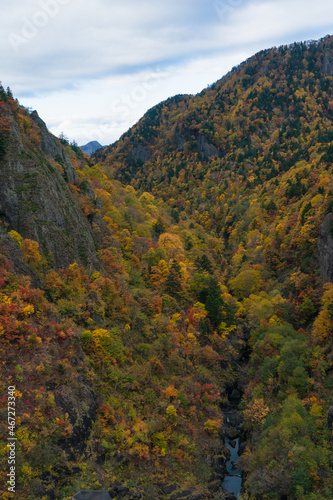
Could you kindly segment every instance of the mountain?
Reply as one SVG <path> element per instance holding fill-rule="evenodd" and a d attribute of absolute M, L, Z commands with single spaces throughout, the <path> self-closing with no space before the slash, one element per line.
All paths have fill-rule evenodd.
<path fill-rule="evenodd" d="M 327 308 L 332 296 L 332 183 L 333 113 L 332 84 L 333 38 L 328 36 L 317 42 L 297 43 L 259 52 L 209 88 L 194 96 L 176 96 L 154 107 L 116 143 L 95 153 L 93 160 L 101 162 L 114 173 L 115 178 L 155 197 L 167 204 L 174 224 L 188 225 L 187 245 L 197 245 L 189 230 L 199 224 L 205 232 L 223 241 L 226 264 L 223 282 L 242 305 L 239 312 L 250 332 L 250 382 L 243 392 L 244 416 L 256 411 L 259 421 L 253 414 L 252 428 L 242 460 L 246 475 L 245 490 L 255 498 L 307 498 L 311 491 L 318 491 L 307 457 L 318 452 L 324 461 L 326 453 L 306 444 L 308 437 L 313 438 L 309 416 L 319 412 L 313 422 L 325 442 L 332 430 L 332 400 L 328 388 L 332 376 L 331 351 L 332 320 Z M 329 471 L 322 474 L 315 465 L 318 477 L 330 477 Z M 325 363 L 325 370 L 319 375 L 316 367 Z M 313 346 L 317 346 L 318 362 L 314 358 Z M 333 496 L 327 489 L 323 497 Z M 270 417 L 260 419 L 267 411 Z"/>
<path fill-rule="evenodd" d="M 85 145 L 81 146 L 82 151 L 87 154 L 90 155 L 94 153 L 103 147 L 99 142 L 95 141 L 91 141 Z"/>
<path fill-rule="evenodd" d="M 318 233 L 319 226 L 332 207 L 329 194 L 331 189 L 327 176 L 327 186 L 318 185 L 314 172 L 329 172 L 333 136 L 332 119 L 331 82 L 333 53 L 331 36 L 316 42 L 309 42 L 262 51 L 232 71 L 225 77 L 196 96 L 176 96 L 154 107 L 116 143 L 95 153 L 94 158 L 113 168 L 115 177 L 123 182 L 130 182 L 134 188 L 148 191 L 170 202 L 177 219 L 190 217 L 227 241 L 236 230 L 234 246 L 242 240 L 242 231 L 251 224 L 250 209 L 262 218 L 255 224 L 259 231 L 266 223 L 272 228 L 271 238 L 275 241 L 274 228 L 281 220 L 281 210 L 291 219 L 296 217 L 292 227 L 294 237 L 282 234 L 287 250 L 283 258 L 286 267 L 301 265 L 292 247 L 299 245 L 304 255 L 301 266 L 302 271 L 316 265 L 317 247 L 315 238 L 298 241 L 302 231 L 311 232 L 315 226 Z M 332 276 L 332 267 L 325 278 Z"/>
<path fill-rule="evenodd" d="M 333 96 L 333 37 L 259 52 L 199 95 L 177 95 L 149 110 L 140 121 L 112 145 L 101 149 L 87 159 L 80 148 L 50 134 L 37 114 L 28 112 L 0 87 L 1 246 L 0 251 L 0 369 L 4 399 L 0 399 L 1 435 L 6 449 L 7 387 L 15 385 L 18 447 L 17 487 L 20 498 L 69 498 L 79 491 L 107 488 L 111 498 L 189 500 L 228 498 L 227 485 L 233 459 L 239 452 L 244 499 L 332 499 L 333 421 L 333 212 Z M 5 485 L 8 457 L 2 452 L 0 477 Z"/>

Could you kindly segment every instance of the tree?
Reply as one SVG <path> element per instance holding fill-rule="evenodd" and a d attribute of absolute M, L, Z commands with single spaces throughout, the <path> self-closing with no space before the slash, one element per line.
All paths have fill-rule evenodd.
<path fill-rule="evenodd" d="M 170 270 L 165 282 L 165 289 L 168 294 L 177 299 L 180 299 L 182 294 L 182 286 L 180 276 L 181 278 L 181 268 L 177 261 L 173 260 Z"/>
<path fill-rule="evenodd" d="M 184 254 L 184 250 L 183 245 L 178 235 L 173 234 L 169 233 L 163 233 L 160 237 L 158 242 L 160 247 L 165 251 L 169 258 L 173 258 L 180 257 Z"/>
<path fill-rule="evenodd" d="M 205 271 L 209 273 L 212 273 L 213 269 L 212 263 L 206 255 L 207 254 L 203 254 L 202 256 L 196 258 L 194 265 L 198 270 L 199 271 Z"/>
<path fill-rule="evenodd" d="M 165 232 L 167 227 L 166 225 L 161 218 L 160 216 L 154 225 L 153 224 L 153 229 L 156 233 L 160 235 L 164 233 Z"/>
<path fill-rule="evenodd" d="M 267 406 L 262 398 L 254 399 L 248 404 L 243 412 L 244 421 L 248 427 L 253 430 L 261 426 L 265 420 L 269 412 L 269 407 Z"/>
<path fill-rule="evenodd" d="M 221 294 L 221 289 L 219 284 L 215 277 L 211 277 L 199 275 L 199 279 L 201 283 L 198 288 L 198 301 L 204 304 L 207 312 L 207 316 L 213 328 L 218 328 L 223 319 L 222 310 L 224 303 Z"/>
<path fill-rule="evenodd" d="M 24 259 L 28 264 L 29 265 L 37 265 L 41 262 L 42 258 L 42 257 L 39 252 L 39 246 L 38 242 L 28 239 L 23 239 L 22 242 L 22 251 Z"/>
<path fill-rule="evenodd" d="M 313 336 L 316 343 L 320 344 L 332 339 L 333 335 L 333 284 L 327 283 L 325 286 L 325 291 L 322 300 L 322 309 L 319 314 L 314 323 L 313 332 Z"/>
<path fill-rule="evenodd" d="M 230 284 L 231 288 L 237 297 L 239 299 L 243 299 L 249 297 L 250 295 L 259 291 L 261 284 L 261 279 L 260 272 L 255 269 L 246 269 L 238 274 L 238 276 L 231 280 L 230 279 Z"/>
<path fill-rule="evenodd" d="M 59 136 L 59 139 L 62 145 L 66 146 L 69 145 L 69 141 L 66 135 L 62 132 L 61 132 Z"/>

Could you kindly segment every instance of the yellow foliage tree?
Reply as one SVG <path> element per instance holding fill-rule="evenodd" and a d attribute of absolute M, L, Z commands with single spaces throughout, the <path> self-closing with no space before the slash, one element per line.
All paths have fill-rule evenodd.
<path fill-rule="evenodd" d="M 22 251 L 24 259 L 28 264 L 29 265 L 35 265 L 40 263 L 42 259 L 42 256 L 40 255 L 38 242 L 28 239 L 23 239 L 22 242 Z"/>
<path fill-rule="evenodd" d="M 322 300 L 322 309 L 319 314 L 314 323 L 313 330 L 313 337 L 316 343 L 322 343 L 326 341 L 333 336 L 333 284 L 328 283 L 324 285 L 325 291 Z"/>
<path fill-rule="evenodd" d="M 21 235 L 17 232 L 13 230 L 9 232 L 9 234 L 21 247 L 22 245 L 22 241 L 23 239 Z"/>
<path fill-rule="evenodd" d="M 223 421 L 222 419 L 208 419 L 204 424 L 204 430 L 210 434 L 213 435 L 217 436 L 220 429 L 221 429 Z"/>
<path fill-rule="evenodd" d="M 180 258 L 184 255 L 184 250 L 183 245 L 178 235 L 173 234 L 169 233 L 163 233 L 159 238 L 158 245 L 165 251 L 169 258 Z"/>
<path fill-rule="evenodd" d="M 177 411 L 174 405 L 169 405 L 166 410 L 167 415 L 169 419 L 173 422 L 175 422 L 177 419 Z"/>
<path fill-rule="evenodd" d="M 255 399 L 249 403 L 246 407 L 243 412 L 244 420 L 248 427 L 254 429 L 261 426 L 265 420 L 269 412 L 269 409 L 262 398 L 258 398 L 260 399 Z"/>
<path fill-rule="evenodd" d="M 261 279 L 260 272 L 255 269 L 246 269 L 238 274 L 238 276 L 231 280 L 230 279 L 230 283 L 231 287 L 235 294 L 237 298 L 242 299 L 250 296 L 251 293 L 255 293 L 260 290 L 261 284 Z"/>
<path fill-rule="evenodd" d="M 167 264 L 164 259 L 161 259 L 158 264 L 158 267 L 160 271 L 163 278 L 166 278 L 168 276 L 169 270 Z"/>

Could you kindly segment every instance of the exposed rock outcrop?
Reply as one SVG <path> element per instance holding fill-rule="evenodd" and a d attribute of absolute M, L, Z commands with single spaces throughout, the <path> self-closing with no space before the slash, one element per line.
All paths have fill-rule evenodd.
<path fill-rule="evenodd" d="M 40 128 L 41 146 L 42 152 L 33 146 L 22 133 L 18 124 L 12 116 L 12 130 L 6 154 L 0 163 L 0 220 L 8 230 L 14 230 L 21 234 L 23 238 L 28 238 L 38 242 L 43 253 L 53 259 L 54 267 L 66 267 L 75 261 L 84 264 L 91 262 L 93 266 L 99 267 L 91 226 L 81 211 L 76 200 L 62 176 L 49 159 L 57 158 L 61 160 L 68 182 L 74 182 L 77 175 L 58 140 L 49 133 L 43 121 L 34 113 L 34 119 Z"/>
<path fill-rule="evenodd" d="M 185 142 L 186 144 L 186 139 L 183 137 L 181 135 L 178 129 L 175 132 L 175 140 L 178 150 L 181 150 L 181 152 L 184 148 Z"/>
<path fill-rule="evenodd" d="M 210 158 L 214 156 L 220 156 L 220 154 L 218 150 L 213 144 L 209 143 L 205 137 L 201 135 L 201 136 L 198 137 L 197 141 L 199 153 L 202 157 L 206 158 Z"/>
<path fill-rule="evenodd" d="M 150 159 L 151 158 L 151 154 L 147 148 L 141 145 L 134 148 L 133 148 L 132 152 L 132 156 L 134 160 L 138 160 L 143 162 L 144 163 Z"/>
<path fill-rule="evenodd" d="M 325 40 L 324 47 L 323 68 L 323 70 L 324 74 L 332 76 L 333 74 L 333 37 L 329 37 Z"/>
<path fill-rule="evenodd" d="M 64 150 L 61 146 L 58 139 L 51 134 L 48 130 L 44 121 L 38 115 L 37 111 L 33 111 L 30 116 L 39 127 L 40 128 L 41 144 L 41 148 L 48 158 L 56 159 L 62 166 L 64 170 L 66 176 L 66 180 L 70 183 L 74 183 L 75 179 L 78 179 L 78 175 L 72 165 L 70 160 Z"/>
<path fill-rule="evenodd" d="M 86 442 L 90 434 L 92 424 L 95 418 L 98 404 L 96 395 L 86 381 L 82 379 L 77 382 L 77 389 L 67 384 L 57 387 L 55 391 L 55 402 L 62 408 L 63 412 L 68 414 L 68 419 L 72 427 L 72 431 L 71 436 L 62 443 L 59 443 L 71 459 L 79 458 L 80 453 L 84 453 L 86 446 Z"/>
<path fill-rule="evenodd" d="M 326 215 L 323 222 L 320 227 L 319 232 L 318 243 L 318 253 L 320 272 L 321 277 L 326 281 L 333 282 L 333 235 L 332 230 L 333 226 L 332 213 Z"/>

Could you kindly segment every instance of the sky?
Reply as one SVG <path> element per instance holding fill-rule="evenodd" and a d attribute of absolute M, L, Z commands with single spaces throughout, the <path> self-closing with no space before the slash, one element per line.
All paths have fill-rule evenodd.
<path fill-rule="evenodd" d="M 114 142 L 150 108 L 168 97 L 178 94 L 196 94 L 219 79 L 234 67 L 260 50 L 297 41 L 315 40 L 333 33 L 333 0 L 218 0 L 45 0 L 17 0 L 9 2 L 2 0 L 0 9 L 0 80 L 5 88 L 9 86 L 20 103 L 29 108 L 36 109 L 52 133 L 58 136 L 62 133 L 70 140 L 82 145 L 94 139 L 105 145 Z"/>

